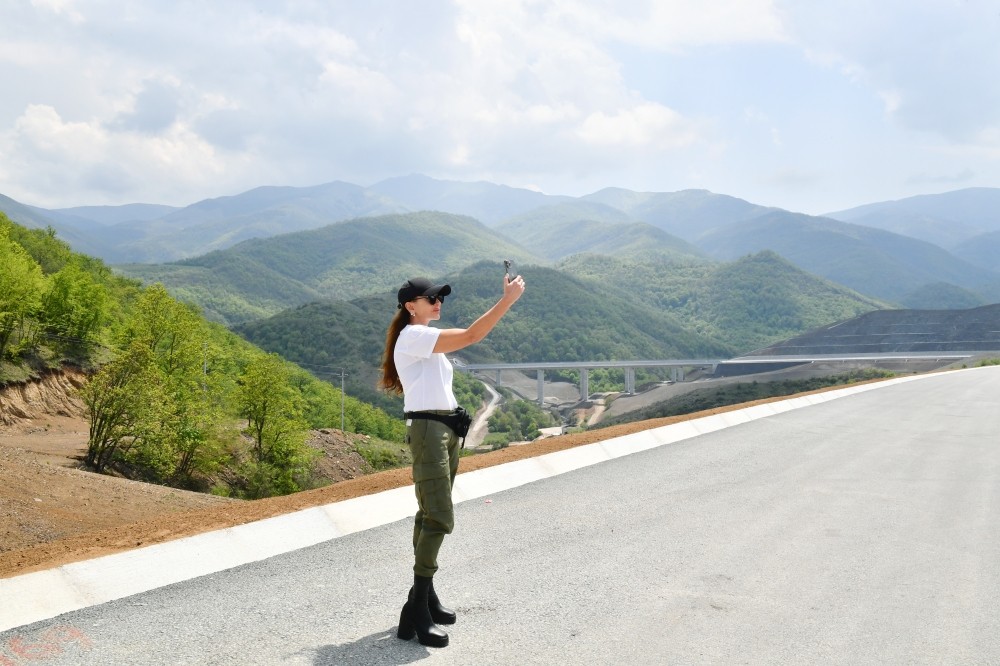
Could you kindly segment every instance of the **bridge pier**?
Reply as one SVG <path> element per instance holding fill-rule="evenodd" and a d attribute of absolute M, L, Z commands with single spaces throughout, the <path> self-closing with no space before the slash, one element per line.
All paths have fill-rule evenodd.
<path fill-rule="evenodd" d="M 625 384 L 625 393 L 628 395 L 635 395 L 635 368 L 624 368 Z"/>
<path fill-rule="evenodd" d="M 586 401 L 589 397 L 589 368 L 580 368 L 580 401 Z"/>
<path fill-rule="evenodd" d="M 537 395 L 538 403 L 540 407 L 544 407 L 544 370 L 541 368 L 537 368 Z"/>

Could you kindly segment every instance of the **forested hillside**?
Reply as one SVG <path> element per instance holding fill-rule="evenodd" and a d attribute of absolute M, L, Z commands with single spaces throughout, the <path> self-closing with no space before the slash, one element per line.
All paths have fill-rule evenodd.
<path fill-rule="evenodd" d="M 804 272 L 772 252 L 762 252 L 727 263 L 720 263 L 689 257 L 652 253 L 638 253 L 628 257 L 574 256 L 559 264 L 560 270 L 584 278 L 615 286 L 623 292 L 623 298 L 633 298 L 672 315 L 694 333 L 719 340 L 738 355 L 815 327 L 853 317 L 864 312 L 885 307 L 884 303 Z"/>
<path fill-rule="evenodd" d="M 712 335 L 696 333 L 669 312 L 637 302 L 612 282 L 575 278 L 549 268 L 527 265 L 519 267 L 529 286 L 524 295 L 484 341 L 457 354 L 467 362 L 495 360 L 506 362 L 559 360 L 564 361 L 658 358 L 729 357 L 735 350 Z M 277 352 L 309 369 L 332 377 L 346 367 L 349 392 L 371 401 L 388 400 L 373 393 L 383 348 L 386 328 L 396 310 L 395 290 L 347 302 L 327 301 L 300 306 L 261 321 L 239 325 L 235 330 L 266 350 Z M 442 310 L 441 327 L 466 327 L 498 300 L 502 292 L 503 269 L 500 263 L 479 262 L 452 274 L 433 279 L 450 283 L 453 290 Z M 465 375 L 455 374 L 458 382 L 466 381 Z"/>
<path fill-rule="evenodd" d="M 395 293 L 384 293 L 377 296 L 349 301 L 324 301 L 310 303 L 284 311 L 267 319 L 238 325 L 233 330 L 261 348 L 278 354 L 326 380 L 338 384 L 343 379 L 347 393 L 397 416 L 403 412 L 402 398 L 376 390 L 387 328 L 396 311 Z M 455 375 L 456 396 L 471 412 L 478 408 L 485 391 L 479 383 L 470 380 L 459 372 Z"/>
<path fill-rule="evenodd" d="M 434 229 L 417 220 L 411 231 L 423 238 L 385 228 L 383 236 L 361 234 L 340 238 L 333 231 L 299 238 L 311 246 L 291 250 L 283 237 L 272 247 L 264 238 L 376 216 L 413 220 L 406 213 L 433 217 L 472 218 L 482 223 L 476 234 L 488 247 L 470 245 L 466 262 L 509 256 L 542 264 L 580 253 L 621 256 L 653 250 L 708 256 L 724 261 L 771 249 L 804 271 L 844 285 L 870 297 L 914 308 L 959 307 L 1000 301 L 1000 274 L 993 259 L 997 254 L 996 188 L 975 188 L 870 205 L 824 217 L 808 216 L 704 190 L 646 193 L 611 187 L 580 197 L 558 196 L 485 182 L 444 181 L 416 174 L 363 187 L 339 181 L 310 187 L 264 187 L 175 209 L 139 204 L 104 208 L 82 207 L 53 211 L 27 206 L 0 195 L 0 208 L 29 227 L 53 226 L 73 247 L 115 263 L 193 257 L 186 265 L 128 266 L 123 270 L 148 282 L 162 281 L 176 295 L 201 305 L 211 319 L 229 324 L 257 319 L 317 298 L 343 298 L 342 287 L 385 289 L 407 273 L 444 274 L 462 267 L 452 262 L 413 266 L 396 274 L 367 253 L 402 244 L 425 251 L 431 238 L 445 242 L 462 223 Z M 369 272 L 343 264 L 326 276 L 322 248 L 338 247 L 337 265 L 355 253 L 377 268 Z M 256 238 L 236 254 L 207 255 L 203 253 L 230 247 L 248 238 Z M 317 267 L 317 274 L 300 277 L 286 268 Z"/>
<path fill-rule="evenodd" d="M 649 253 L 628 258 L 580 255 L 563 262 L 558 270 L 530 265 L 519 267 L 529 286 L 524 296 L 486 340 L 457 354 L 465 361 L 559 361 L 661 358 L 728 357 L 744 353 L 809 329 L 850 318 L 884 305 L 804 272 L 774 254 L 766 252 L 727 264 L 672 254 Z M 267 319 L 236 326 L 236 331 L 263 348 L 278 353 L 332 381 L 344 370 L 348 392 L 392 410 L 401 410 L 399 402 L 374 391 L 386 328 L 396 308 L 394 290 L 355 300 L 315 302 L 285 311 Z M 499 298 L 503 270 L 499 263 L 481 262 L 455 273 L 433 278 L 450 283 L 454 292 L 445 301 L 440 327 L 467 326 Z M 599 385 L 599 373 L 592 375 L 592 385 Z M 467 381 L 464 374 L 455 375 L 459 383 Z"/>
<path fill-rule="evenodd" d="M 534 255 L 471 218 L 441 213 L 415 213 L 355 219 L 312 230 L 247 241 L 231 248 L 172 264 L 123 266 L 123 272 L 148 282 L 161 282 L 178 298 L 198 303 L 212 319 L 231 324 L 258 319 L 316 299 L 350 300 L 395 288 L 413 274 L 439 275 L 460 269 L 477 260 L 511 258 L 528 261 Z"/>
<path fill-rule="evenodd" d="M 161 286 L 142 287 L 138 282 L 115 275 L 100 261 L 73 252 L 49 230 L 25 229 L 0 214 L 0 383 L 19 381 L 68 364 L 86 369 L 92 376 L 82 395 L 91 422 L 86 463 L 97 471 L 113 471 L 132 478 L 244 497 L 254 497 L 291 492 L 312 485 L 313 452 L 304 445 L 307 428 L 340 425 L 341 392 L 273 354 L 265 353 L 171 297 Z M 347 428 L 398 442 L 402 436 L 400 421 L 349 396 L 344 402 Z"/>
<path fill-rule="evenodd" d="M 976 292 L 984 302 L 1000 296 L 992 286 L 998 278 L 997 274 L 963 261 L 934 244 L 882 230 L 817 217 L 774 211 L 742 223 L 715 229 L 700 240 L 699 246 L 711 256 L 721 260 L 731 260 L 749 253 L 772 250 L 802 269 L 876 298 L 899 302 L 915 291 L 929 284 L 945 282 Z"/>
<path fill-rule="evenodd" d="M 608 255 L 626 255 L 638 252 L 657 251 L 704 256 L 697 247 L 652 225 L 631 218 L 618 209 L 596 203 L 572 202 L 540 208 L 509 219 L 497 226 L 498 230 L 548 259 L 555 260 L 583 252 Z"/>

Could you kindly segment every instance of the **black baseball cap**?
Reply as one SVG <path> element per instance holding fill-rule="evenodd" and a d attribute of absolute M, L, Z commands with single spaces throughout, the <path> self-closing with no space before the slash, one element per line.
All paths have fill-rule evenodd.
<path fill-rule="evenodd" d="M 400 308 L 405 303 L 421 296 L 438 296 L 443 297 L 451 294 L 451 288 L 449 284 L 439 285 L 434 285 L 428 278 L 418 277 L 406 281 L 399 290 L 397 294 L 398 302 Z"/>

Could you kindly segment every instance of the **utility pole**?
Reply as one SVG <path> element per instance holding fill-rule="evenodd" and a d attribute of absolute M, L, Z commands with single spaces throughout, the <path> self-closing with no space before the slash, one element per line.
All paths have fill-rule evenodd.
<path fill-rule="evenodd" d="M 339 369 L 339 374 L 341 381 L 341 428 L 342 432 L 345 432 L 345 394 L 344 379 L 347 375 L 343 367 Z"/>

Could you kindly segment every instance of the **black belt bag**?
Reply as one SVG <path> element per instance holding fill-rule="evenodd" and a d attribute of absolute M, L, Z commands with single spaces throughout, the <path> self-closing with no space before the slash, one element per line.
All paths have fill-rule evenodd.
<path fill-rule="evenodd" d="M 419 411 L 415 412 L 404 412 L 404 419 L 424 419 L 437 421 L 443 423 L 452 429 L 456 435 L 464 440 L 472 424 L 472 416 L 462 407 L 458 407 L 455 411 L 449 414 L 440 414 L 432 412 Z"/>

